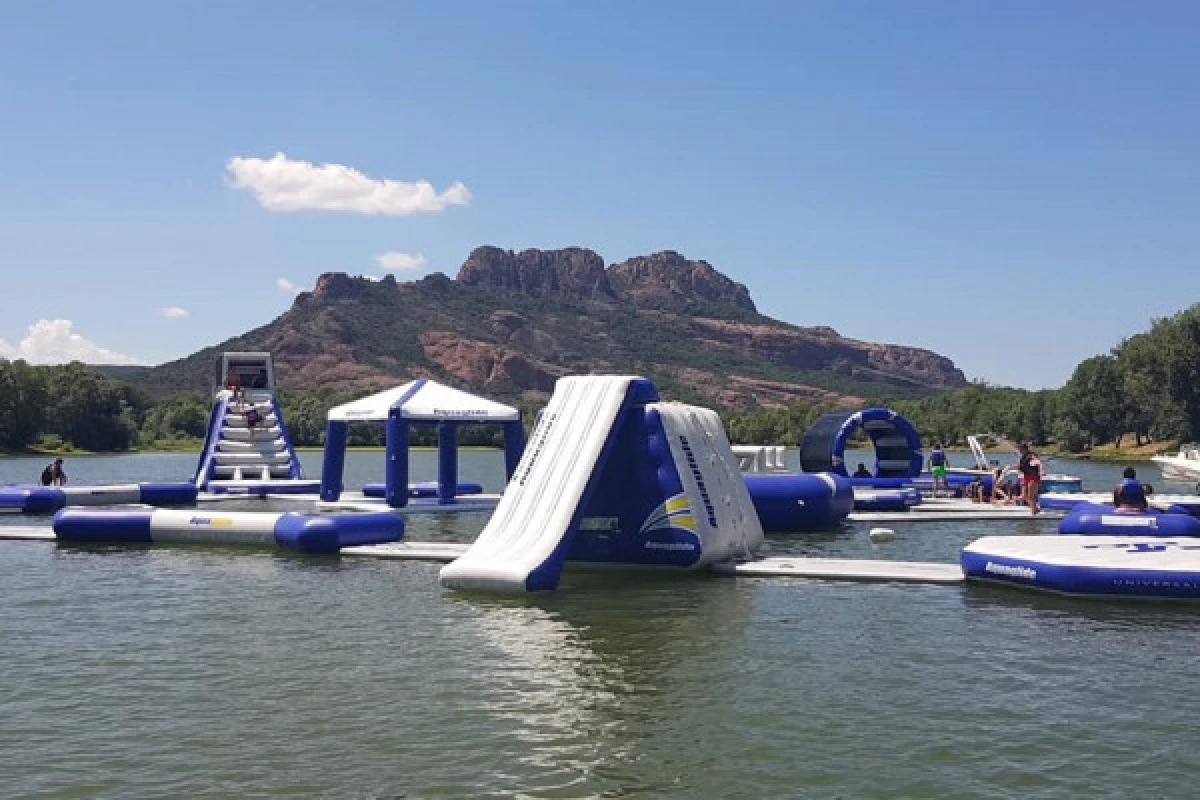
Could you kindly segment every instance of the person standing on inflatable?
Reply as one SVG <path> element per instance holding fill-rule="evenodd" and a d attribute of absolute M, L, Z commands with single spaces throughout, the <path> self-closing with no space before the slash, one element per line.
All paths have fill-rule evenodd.
<path fill-rule="evenodd" d="M 930 469 L 933 477 L 933 497 L 939 497 L 939 489 L 948 489 L 947 468 L 947 459 L 940 440 L 931 452 L 929 458 Z"/>
<path fill-rule="evenodd" d="M 1022 443 L 1019 448 L 1020 454 L 1018 469 L 1021 474 L 1022 484 L 1022 496 L 1034 515 L 1040 513 L 1039 498 L 1042 475 L 1042 462 L 1036 453 L 1030 449 L 1029 443 Z"/>

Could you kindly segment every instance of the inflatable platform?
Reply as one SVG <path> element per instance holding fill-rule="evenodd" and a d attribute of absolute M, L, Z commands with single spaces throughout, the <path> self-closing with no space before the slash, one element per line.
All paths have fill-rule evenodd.
<path fill-rule="evenodd" d="M 652 383 L 639 377 L 586 376 L 560 378 L 490 521 L 466 553 L 440 570 L 442 585 L 460 590 L 531 591 L 556 589 L 567 560 L 592 564 L 693 569 L 754 551 L 763 541 L 762 528 L 718 415 L 707 409 L 660 401 Z"/>
<path fill-rule="evenodd" d="M 922 502 L 921 496 L 917 488 L 885 489 L 855 488 L 853 490 L 853 508 L 857 511 L 899 512 L 906 511 Z"/>
<path fill-rule="evenodd" d="M 986 582 L 1071 595 L 1092 596 L 1198 599 L 1200 595 L 1200 539 L 1124 536 L 1065 536 L 1008 536 L 986 537 L 971 543 L 962 551 L 961 562 L 968 581 Z"/>
<path fill-rule="evenodd" d="M 1086 504 L 1099 505 L 1111 505 L 1113 497 L 1111 492 L 1107 493 L 1091 492 L 1093 493 L 1050 493 L 1041 495 L 1039 502 L 1043 508 L 1069 511 L 1080 505 Z M 1200 496 L 1194 495 L 1162 494 L 1154 493 L 1146 496 L 1151 506 L 1160 510 L 1172 509 L 1178 513 L 1186 513 L 1200 518 Z"/>
<path fill-rule="evenodd" d="M 137 484 L 89 486 L 52 486 L 20 485 L 0 486 L 0 509 L 27 514 L 48 514 L 69 506 L 91 506 L 137 504 L 157 506 L 187 506 L 195 504 L 198 492 L 192 483 L 141 483 Z"/>
<path fill-rule="evenodd" d="M 195 543 L 279 548 L 313 554 L 335 554 L 343 547 L 395 542 L 402 538 L 404 529 L 403 519 L 391 512 L 334 515 L 246 512 L 216 513 L 188 511 L 104 509 L 63 509 L 54 518 L 53 529 L 59 542 L 96 544 L 107 543 L 143 544 L 158 543 Z"/>

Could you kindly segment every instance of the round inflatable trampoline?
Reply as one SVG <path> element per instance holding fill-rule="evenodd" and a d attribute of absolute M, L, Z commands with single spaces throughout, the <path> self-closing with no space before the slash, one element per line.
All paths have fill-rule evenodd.
<path fill-rule="evenodd" d="M 845 451 L 848 440 L 861 429 L 871 440 L 876 456 L 872 477 L 879 479 L 906 479 L 919 475 L 923 465 L 922 443 L 919 434 L 909 421 L 891 410 L 880 408 L 870 408 L 855 412 L 843 412 L 821 416 L 804 435 L 801 445 L 801 465 L 805 472 L 832 472 L 846 477 Z"/>
<path fill-rule="evenodd" d="M 823 473 L 819 474 L 748 474 L 744 476 L 748 491 L 764 532 L 803 532 L 829 528 L 844 519 L 854 507 L 854 493 L 850 482 L 840 475 Z"/>
<path fill-rule="evenodd" d="M 1200 546 L 1190 539 L 1120 536 L 999 536 L 981 538 L 963 549 L 961 563 L 967 580 L 1000 584 L 1072 595 L 1200 599 Z"/>
<path fill-rule="evenodd" d="M 57 540 L 66 543 L 122 543 L 139 544 L 162 543 L 197 543 L 279 548 L 313 554 L 331 554 L 343 547 L 393 542 L 402 539 L 404 524 L 400 516 L 391 512 L 380 512 L 334 515 L 307 515 L 292 513 L 233 512 L 227 513 L 158 510 L 80 509 L 67 508 L 56 514 L 53 525 Z"/>
<path fill-rule="evenodd" d="M 1059 522 L 1059 533 L 1066 535 L 1100 535 L 1174 537 L 1200 537 L 1200 520 L 1185 513 L 1175 513 L 1149 509 L 1145 511 L 1124 511 L 1115 509 L 1112 505 L 1101 505 L 1084 502 L 1073 507 L 1068 515 Z"/>
<path fill-rule="evenodd" d="M 151 483 L 116 485 L 78 486 L 52 486 L 18 485 L 0 486 L 0 509 L 29 514 L 48 514 L 68 506 L 88 506 L 134 504 L 141 504 L 157 506 L 182 506 L 193 505 L 196 501 L 198 492 L 194 483 Z"/>

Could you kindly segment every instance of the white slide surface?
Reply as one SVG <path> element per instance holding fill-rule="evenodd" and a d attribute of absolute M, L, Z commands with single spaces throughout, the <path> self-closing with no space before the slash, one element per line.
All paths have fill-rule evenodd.
<path fill-rule="evenodd" d="M 569 532 L 585 491 L 619 415 L 634 376 L 575 376 L 559 379 L 550 402 L 537 425 L 514 474 L 488 524 L 464 556 L 440 570 L 441 584 L 450 588 L 502 591 L 527 591 L 530 576 L 550 560 Z"/>

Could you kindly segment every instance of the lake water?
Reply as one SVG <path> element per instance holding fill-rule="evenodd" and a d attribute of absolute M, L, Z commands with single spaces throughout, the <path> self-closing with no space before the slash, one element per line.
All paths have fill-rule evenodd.
<path fill-rule="evenodd" d="M 1194 797 L 1200 766 L 1199 701 L 1194 690 L 1200 607 L 1082 601 L 997 589 L 841 584 L 797 580 L 569 574 L 559 592 L 519 598 L 461 595 L 438 588 L 436 564 L 307 557 L 219 548 L 79 549 L 38 542 L 0 542 L 0 796 L 587 797 L 864 797 Z M 984 534 L 1053 532 L 1053 524 L 1026 520 L 900 524 L 895 544 L 870 545 L 864 525 L 848 523 L 834 532 L 771 538 L 769 553 L 955 561 L 963 544 Z M 66 467 L 74 483 L 188 478 L 194 454 L 68 458 Z M 483 526 L 482 514 L 411 518 L 408 538 L 470 541 Z M 462 475 L 497 491 L 504 477 L 499 453 L 463 453 Z M 1057 469 L 1083 475 L 1089 488 L 1107 489 L 1119 475 L 1118 467 L 1065 461 Z M 351 453 L 347 485 L 382 478 L 382 453 Z M 33 479 L 46 459 L 0 459 L 0 482 Z M 434 477 L 434 454 L 414 454 L 414 479 Z M 303 454 L 310 473 L 319 470 L 319 453 Z M 9 515 L 0 524 L 49 524 Z"/>

